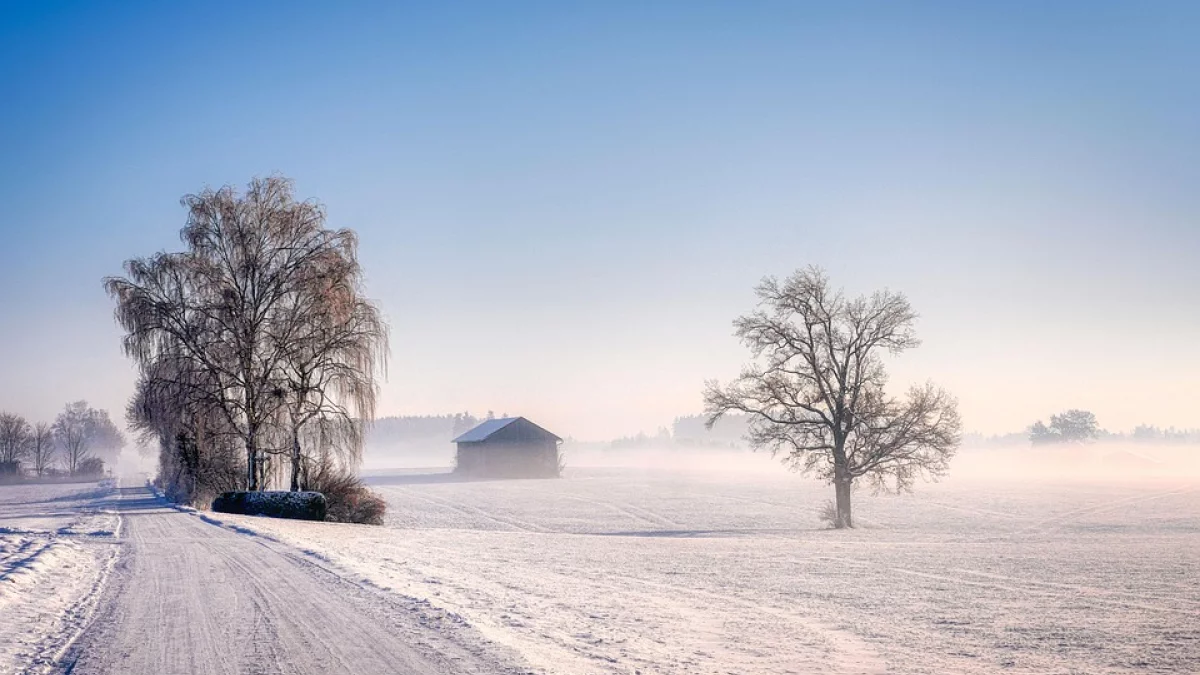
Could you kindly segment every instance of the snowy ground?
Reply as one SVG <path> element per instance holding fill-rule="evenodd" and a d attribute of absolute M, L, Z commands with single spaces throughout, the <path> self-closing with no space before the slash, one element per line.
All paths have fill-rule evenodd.
<path fill-rule="evenodd" d="M 77 636 L 92 610 L 116 554 L 115 540 L 120 529 L 120 518 L 108 507 L 111 491 L 91 484 L 0 486 L 0 636 L 0 673 L 36 672 Z"/>
<path fill-rule="evenodd" d="M 516 650 L 537 672 L 582 675 L 589 673 L 1200 673 L 1200 482 L 1145 479 L 1135 484 L 948 481 L 900 498 L 856 494 L 859 528 L 852 532 L 826 531 L 815 515 L 832 490 L 781 471 L 757 473 L 575 468 L 562 480 L 444 483 L 408 476 L 372 478 L 391 506 L 386 528 L 220 516 L 221 520 L 290 542 L 381 586 L 459 614 L 488 638 Z"/>

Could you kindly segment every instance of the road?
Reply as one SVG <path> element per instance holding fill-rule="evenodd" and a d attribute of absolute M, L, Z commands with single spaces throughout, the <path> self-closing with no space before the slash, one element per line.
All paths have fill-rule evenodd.
<path fill-rule="evenodd" d="M 458 618 L 431 608 L 427 603 L 394 595 L 333 569 L 319 559 L 290 546 L 243 531 L 232 531 L 197 514 L 177 510 L 154 497 L 146 488 L 121 488 L 108 506 L 121 514 L 120 552 L 91 622 L 56 666 L 58 672 L 80 675 L 115 674 L 202 675 L 380 673 L 521 673 L 507 654 L 486 642 Z"/>

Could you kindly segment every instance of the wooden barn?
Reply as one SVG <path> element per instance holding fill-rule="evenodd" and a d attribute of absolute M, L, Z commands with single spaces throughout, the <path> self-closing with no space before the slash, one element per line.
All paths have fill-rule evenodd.
<path fill-rule="evenodd" d="M 563 439 L 522 417 L 511 417 L 487 420 L 453 440 L 457 447 L 457 457 L 455 472 L 471 478 L 541 478 L 558 477 L 560 473 L 560 461 L 559 445 Z"/>

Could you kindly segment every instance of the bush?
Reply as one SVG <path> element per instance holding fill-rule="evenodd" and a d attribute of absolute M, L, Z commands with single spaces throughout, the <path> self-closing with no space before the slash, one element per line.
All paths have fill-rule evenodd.
<path fill-rule="evenodd" d="M 386 508 L 386 502 L 378 495 L 365 486 L 358 477 L 344 470 L 328 470 L 319 472 L 310 478 L 308 487 L 325 495 L 327 506 L 326 519 L 333 522 L 343 522 L 376 525 L 383 525 Z"/>
<path fill-rule="evenodd" d="M 325 496 L 318 492 L 263 491 L 265 492 L 226 492 L 217 497 L 212 503 L 212 510 L 217 512 L 247 515 L 258 515 L 281 518 L 308 520 L 325 520 L 327 513 L 327 502 Z"/>
<path fill-rule="evenodd" d="M 817 513 L 819 520 L 826 523 L 829 528 L 836 528 L 839 521 L 836 503 L 832 500 L 828 500 L 823 506 L 819 508 Z"/>
<path fill-rule="evenodd" d="M 89 457 L 79 462 L 76 468 L 75 476 L 84 477 L 98 477 L 103 475 L 104 471 L 104 464 L 103 460 L 97 457 Z"/>

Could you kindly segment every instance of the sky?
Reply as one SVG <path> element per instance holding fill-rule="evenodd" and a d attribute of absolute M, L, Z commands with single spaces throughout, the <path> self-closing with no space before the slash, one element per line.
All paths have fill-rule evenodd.
<path fill-rule="evenodd" d="M 812 3 L 800 2 L 162 3 L 0 2 L 0 409 L 47 421 L 69 400 L 85 399 L 120 418 L 135 379 L 100 281 L 129 258 L 181 248 L 182 195 L 277 172 L 294 179 L 298 196 L 323 202 L 331 225 L 358 231 L 368 290 L 391 323 L 391 358 L 378 409 L 381 415 L 469 411 L 522 414 L 563 436 L 592 440 L 650 431 L 700 409 L 703 382 L 735 376 L 748 354 L 732 335 L 732 319 L 752 308 L 757 280 L 817 264 L 851 295 L 886 288 L 905 293 L 920 314 L 921 348 L 891 362 L 892 388 L 930 379 L 957 395 L 966 428 L 984 433 L 1012 432 L 1069 407 L 1091 409 L 1104 427 L 1200 426 L 1200 23 L 1197 3 Z"/>

